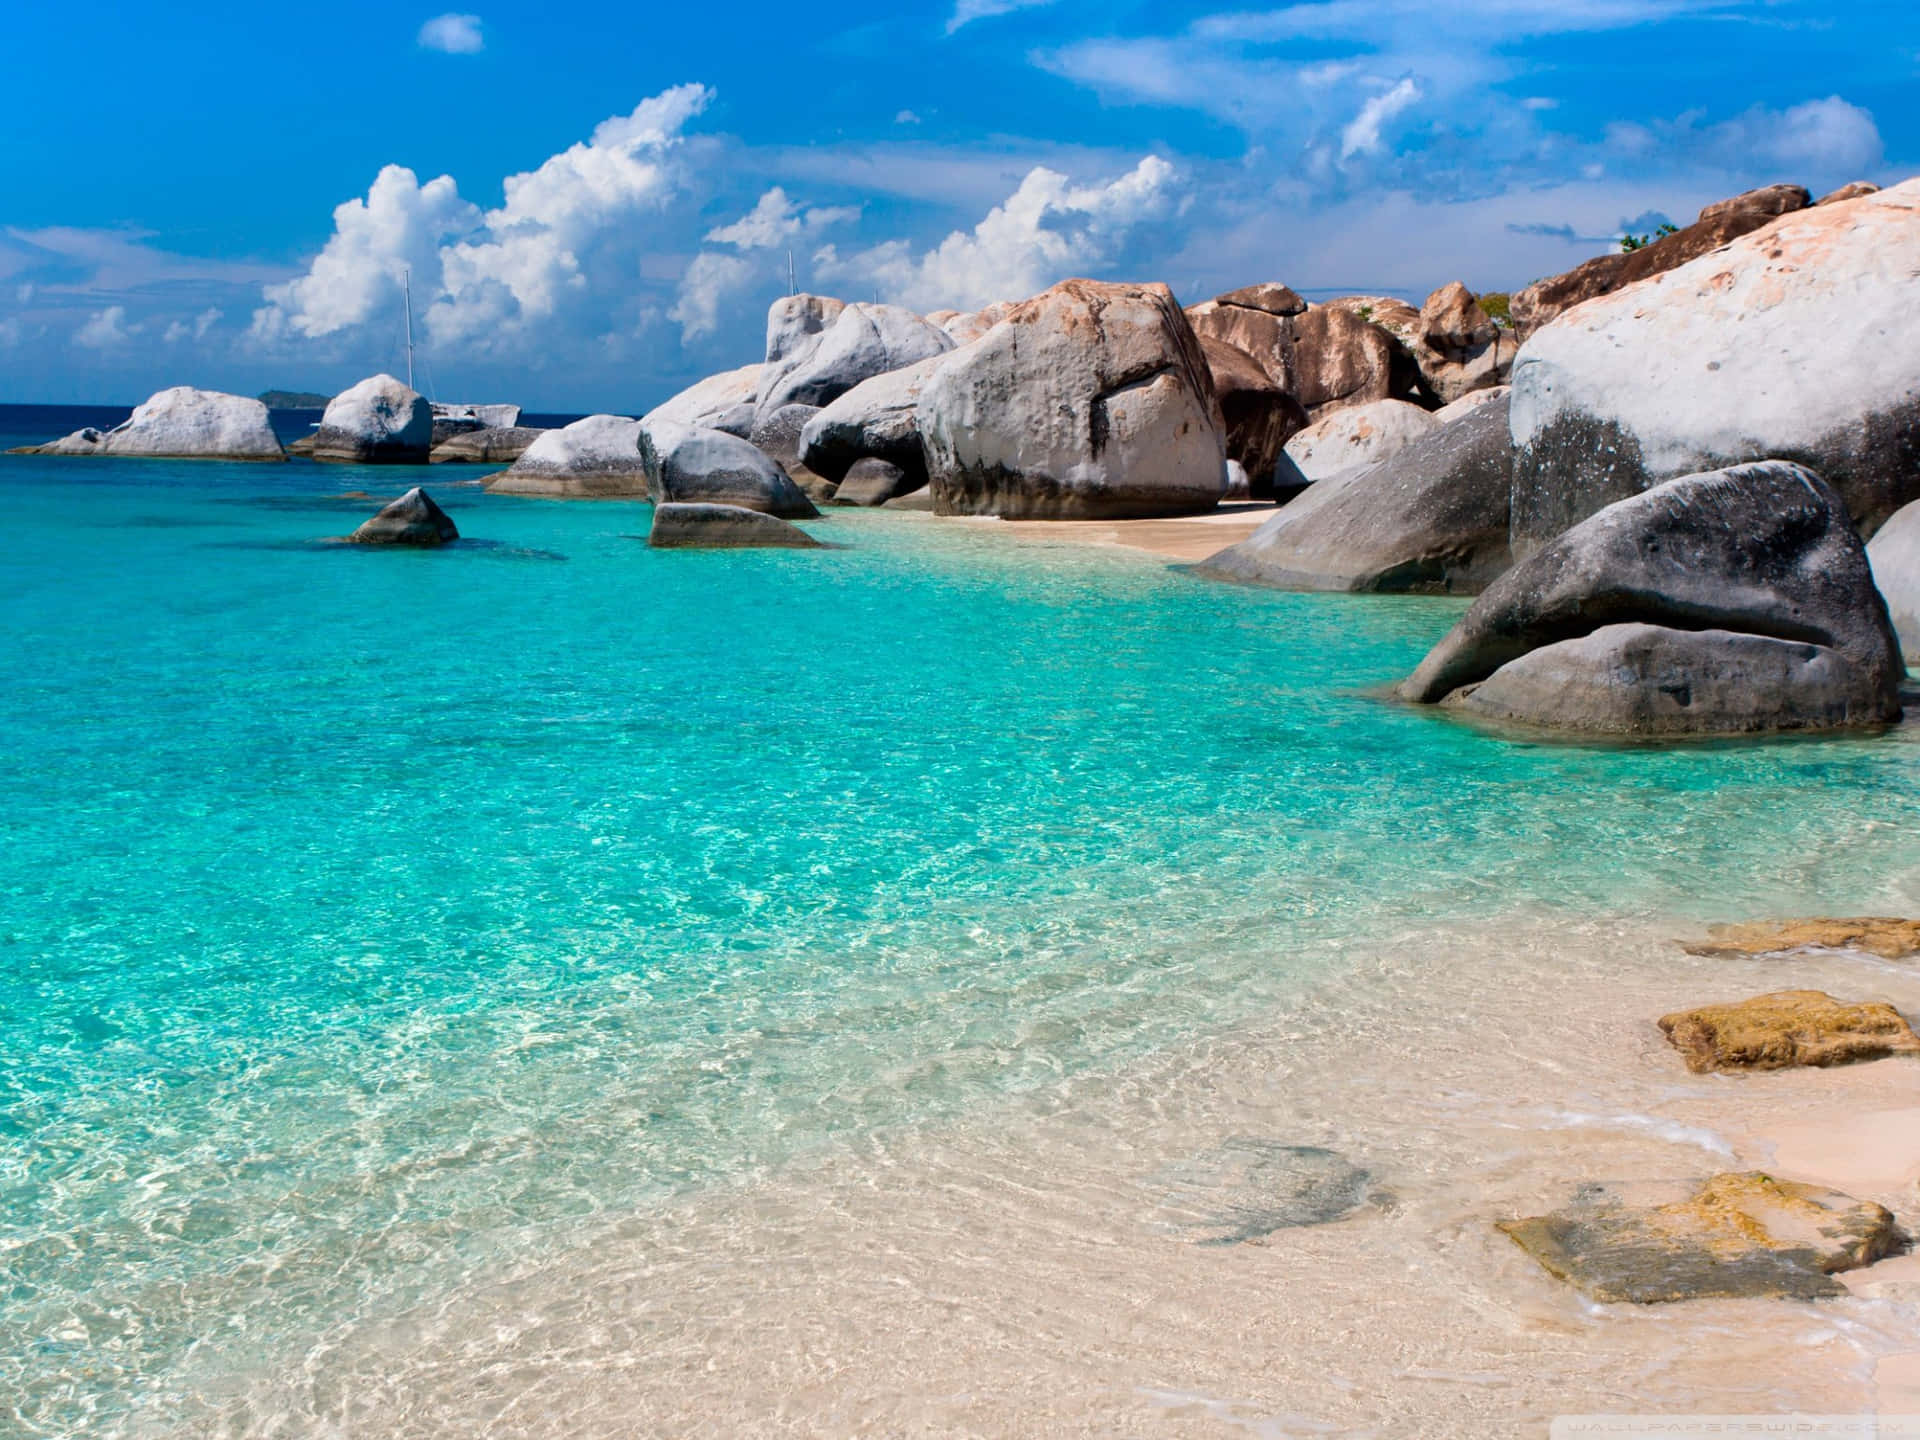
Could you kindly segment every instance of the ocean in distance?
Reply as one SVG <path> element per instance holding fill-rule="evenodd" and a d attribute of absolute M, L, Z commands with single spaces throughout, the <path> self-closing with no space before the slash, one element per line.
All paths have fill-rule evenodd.
<path fill-rule="evenodd" d="M 1516 741 L 1381 699 L 1462 612 L 1459 600 L 1293 595 L 1198 583 L 1152 557 L 1065 543 L 1010 544 L 985 525 L 836 510 L 810 528 L 842 549 L 735 553 L 649 552 L 645 504 L 513 501 L 461 483 L 475 471 L 2 457 L 0 485 L 15 532 L 0 564 L 8 843 L 0 852 L 0 1433 L 42 1435 L 265 1430 L 254 1381 L 327 1372 L 327 1357 L 460 1305 L 532 1257 L 594 1253 L 648 1215 L 1051 1095 L 1067 1110 L 1108 1082 L 1331 992 L 1386 1005 L 1358 958 L 1374 943 L 1524 914 L 1580 927 L 1911 909 L 1920 898 L 1920 751 L 1914 732 L 1650 749 Z M 315 543 L 350 531 L 382 495 L 425 482 L 467 538 L 441 553 L 364 552 Z M 0 447 L 39 442 L 87 421 L 0 406 Z M 348 1412 L 315 1380 L 299 1434 Z M 1552 951 L 1529 957 L 1550 996 Z"/>

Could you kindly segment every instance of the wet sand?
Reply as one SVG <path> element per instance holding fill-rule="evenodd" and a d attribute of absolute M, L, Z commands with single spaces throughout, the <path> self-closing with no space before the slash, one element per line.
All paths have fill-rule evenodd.
<path fill-rule="evenodd" d="M 960 519 L 960 523 L 980 526 L 1024 542 L 1061 542 L 1133 549 L 1187 563 L 1201 560 L 1248 537 L 1280 509 L 1269 503 L 1225 504 L 1209 513 L 1175 518 L 1109 521 L 1005 521 L 990 517 Z"/>
<path fill-rule="evenodd" d="M 862 1136 L 783 1168 L 570 1236 L 537 1263 L 486 1273 L 436 1305 L 337 1326 L 295 1366 L 237 1375 L 223 1362 L 206 1376 L 204 1431 L 456 1436 L 800 1435 L 1538 1437 L 1558 1414 L 1906 1412 L 1920 1398 L 1920 1260 L 1899 1257 L 1855 1274 L 1843 1299 L 1708 1301 L 1650 1307 L 1593 1305 L 1545 1274 L 1492 1226 L 1560 1204 L 1585 1180 L 1686 1180 L 1753 1166 L 1838 1185 L 1915 1220 L 1920 1128 L 1914 1060 L 1761 1075 L 1690 1075 L 1652 1022 L 1670 1009 L 1803 985 L 1920 1011 L 1920 969 L 1849 954 L 1730 960 L 1683 954 L 1672 923 L 1534 916 L 1468 929 L 1406 933 L 1328 960 L 1330 977 L 1266 1020 L 1117 1071 L 1064 1078 L 955 1125 Z M 1223 1152 L 1246 1142 L 1327 1149 L 1366 1171 L 1363 1202 L 1346 1217 L 1214 1245 L 1190 1221 Z"/>

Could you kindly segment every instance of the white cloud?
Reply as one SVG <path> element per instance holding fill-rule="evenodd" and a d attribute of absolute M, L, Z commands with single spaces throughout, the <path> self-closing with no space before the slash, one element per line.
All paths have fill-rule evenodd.
<path fill-rule="evenodd" d="M 1357 155 L 1377 153 L 1381 144 L 1381 133 L 1384 126 L 1419 100 L 1422 93 L 1417 83 L 1410 78 L 1403 78 L 1390 89 L 1367 100 L 1356 117 L 1342 131 L 1340 155 L 1343 162 Z"/>
<path fill-rule="evenodd" d="M 0 321 L 0 348 L 13 348 L 19 345 L 22 337 L 22 328 L 18 320 L 10 318 L 4 321 Z"/>
<path fill-rule="evenodd" d="M 137 324 L 130 326 L 126 324 L 126 311 L 124 306 L 115 305 L 94 313 L 73 335 L 74 343 L 89 348 L 100 350 L 116 349 L 125 345 L 145 328 Z"/>
<path fill-rule="evenodd" d="M 1824 182 L 1856 178 L 1877 168 L 1883 158 L 1883 142 L 1872 114 L 1836 95 L 1778 110 L 1756 106 L 1725 121 L 1709 124 L 1698 110 L 1652 124 L 1618 123 L 1607 128 L 1608 149 L 1615 154 L 1641 160 L 1665 156 L 1695 164 L 1715 166 L 1730 174 L 1752 176 L 1773 171 L 1774 178 Z"/>
<path fill-rule="evenodd" d="M 224 312 L 217 307 L 209 307 L 189 321 L 175 321 L 168 325 L 163 337 L 166 343 L 173 344 L 190 338 L 196 341 L 203 340 L 211 328 L 223 318 Z"/>
<path fill-rule="evenodd" d="M 970 231 L 955 231 L 933 249 L 917 254 L 906 241 L 893 241 L 842 259 L 830 246 L 815 258 L 818 273 L 831 280 L 853 283 L 856 289 L 876 288 L 891 300 L 924 310 L 946 307 L 972 308 L 998 300 L 1024 298 L 1069 275 L 1108 267 L 1126 258 L 1130 244 L 1148 222 L 1169 218 L 1181 207 L 1180 177 L 1170 162 L 1149 155 L 1128 173 L 1102 185 L 1074 186 L 1065 175 L 1040 167 L 1031 171 L 1012 194 Z"/>
<path fill-rule="evenodd" d="M 505 345 L 536 327 L 553 326 L 570 336 L 631 334 L 645 322 L 644 273 L 663 243 L 658 221 L 692 181 L 683 128 L 708 104 L 712 94 L 702 85 L 682 85 L 641 102 L 631 114 L 606 120 L 590 136 L 529 171 L 506 178 L 502 206 L 483 212 L 462 198 L 451 176 L 421 184 L 411 170 L 392 165 L 381 170 L 365 201 L 351 200 L 336 208 L 334 234 L 303 276 L 265 290 L 266 305 L 255 313 L 253 334 L 266 342 L 290 335 L 317 338 L 398 317 L 402 277 L 410 268 L 416 309 L 436 343 L 484 348 Z"/>
<path fill-rule="evenodd" d="M 729 244 L 741 250 L 775 248 L 808 232 L 859 219 L 859 207 L 812 208 L 803 211 L 792 202 L 782 187 L 774 186 L 762 195 L 753 210 L 732 224 L 710 230 L 704 238 L 710 243 Z"/>
<path fill-rule="evenodd" d="M 693 341 L 716 332 L 720 327 L 723 302 L 746 285 L 756 273 L 756 267 L 741 257 L 714 252 L 702 252 L 692 261 L 682 281 L 676 303 L 667 316 L 682 327 L 682 342 Z"/>
<path fill-rule="evenodd" d="M 955 9 L 946 26 L 946 34 L 951 35 L 974 21 L 1005 15 L 1019 10 L 1052 4 L 1055 0 L 956 0 Z"/>
<path fill-rule="evenodd" d="M 895 123 L 899 125 L 918 125 L 922 123 L 921 117 L 911 109 L 902 109 L 895 115 Z"/>
<path fill-rule="evenodd" d="M 462 55 L 479 53 L 485 48 L 481 17 L 472 14 L 446 13 L 424 22 L 418 33 L 417 42 L 421 47 L 445 53 Z"/>

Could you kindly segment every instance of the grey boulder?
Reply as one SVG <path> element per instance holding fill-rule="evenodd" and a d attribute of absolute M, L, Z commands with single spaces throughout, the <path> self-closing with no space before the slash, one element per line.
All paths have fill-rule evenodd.
<path fill-rule="evenodd" d="M 324 462 L 427 464 L 433 440 L 433 411 L 428 400 L 392 376 L 381 374 L 362 381 L 332 399 L 314 436 L 312 458 Z"/>
<path fill-rule="evenodd" d="M 513 464 L 545 431 L 539 428 L 515 426 L 502 428 L 483 428 L 466 431 L 435 445 L 429 457 L 431 463 Z"/>
<path fill-rule="evenodd" d="M 1914 502 L 1897 511 L 1867 544 L 1867 554 L 1877 586 L 1885 600 L 1905 658 L 1911 662 L 1920 661 L 1920 502 Z"/>
<path fill-rule="evenodd" d="M 1285 444 L 1285 452 L 1308 480 L 1319 481 L 1345 472 L 1379 464 L 1438 426 L 1433 413 L 1403 400 L 1385 399 L 1332 411 L 1292 436 Z"/>
<path fill-rule="evenodd" d="M 1428 431 L 1382 462 L 1314 483 L 1248 538 L 1198 564 L 1195 573 L 1212 578 L 1297 590 L 1363 592 L 1476 593 L 1509 566 L 1508 516 L 1512 455 L 1504 397 L 1498 397 Z"/>
<path fill-rule="evenodd" d="M 757 394 L 762 365 L 756 363 L 710 376 L 674 395 L 642 416 L 643 425 L 662 421 L 720 429 L 717 422 L 742 405 L 751 405 Z"/>
<path fill-rule="evenodd" d="M 747 437 L 753 445 L 774 462 L 810 498 L 823 502 L 833 497 L 835 485 L 833 480 L 812 470 L 801 458 L 802 438 L 806 427 L 820 412 L 819 407 L 798 404 L 784 406 L 770 413 L 757 413 Z"/>
<path fill-rule="evenodd" d="M 492 493 L 551 498 L 646 499 L 649 495 L 646 468 L 640 452 L 641 425 L 638 420 L 612 415 L 594 415 L 539 435 L 507 470 L 487 479 L 486 488 Z"/>
<path fill-rule="evenodd" d="M 1107 519 L 1187 514 L 1213 509 L 1226 491 L 1223 423 L 1198 338 L 1165 285 L 1118 285 L 1076 278 L 1014 308 L 998 326 L 936 368 L 923 387 L 915 410 L 936 512 L 1041 519 Z"/>
<path fill-rule="evenodd" d="M 924 473 L 917 479 L 889 461 L 867 457 L 854 463 L 836 489 L 832 502 L 839 505 L 875 507 L 923 490 L 925 486 Z"/>
<path fill-rule="evenodd" d="M 422 488 L 414 487 L 386 506 L 356 529 L 348 538 L 350 544 L 432 548 L 459 539 L 456 525 Z"/>
<path fill-rule="evenodd" d="M 648 543 L 655 548 L 820 548 L 820 542 L 787 521 L 758 510 L 732 505 L 704 503 L 667 503 L 656 506 Z"/>
<path fill-rule="evenodd" d="M 820 513 L 780 467 L 753 444 L 721 431 L 661 422 L 642 430 L 639 446 L 653 496 L 658 504 L 706 504 L 744 508 L 783 518 L 817 518 Z"/>
<path fill-rule="evenodd" d="M 847 305 L 818 335 L 795 340 L 793 348 L 764 366 L 756 404 L 762 420 L 789 405 L 823 407 L 871 377 L 898 369 L 956 348 L 951 336 L 911 311 L 892 305 Z"/>
<path fill-rule="evenodd" d="M 1834 489 L 1805 467 L 1777 460 L 1679 478 L 1609 507 L 1564 533 L 1495 581 L 1401 687 L 1402 698 L 1421 703 L 1448 702 L 1484 716 L 1582 731 L 1635 735 L 1721 734 L 1868 726 L 1899 718 L 1900 662 L 1897 643 L 1860 542 Z"/>
<path fill-rule="evenodd" d="M 922 390 L 934 371 L 949 358 L 944 354 L 868 379 L 810 416 L 798 439 L 798 459 L 810 470 L 830 481 L 839 482 L 854 464 L 865 459 L 884 460 L 917 479 L 915 488 L 926 483 L 927 469 L 915 414 Z"/>
<path fill-rule="evenodd" d="M 1841 496 L 1855 525 L 1868 536 L 1899 507 L 1920 497 L 1920 347 L 1910 342 L 1910 318 L 1920 307 L 1920 180 L 1887 191 L 1790 213 L 1678 268 L 1579 305 L 1531 335 L 1513 368 L 1512 431 L 1517 450 L 1512 529 L 1516 554 L 1523 554 L 1601 508 L 1667 478 L 1760 459 L 1793 459 L 1819 472 Z"/>

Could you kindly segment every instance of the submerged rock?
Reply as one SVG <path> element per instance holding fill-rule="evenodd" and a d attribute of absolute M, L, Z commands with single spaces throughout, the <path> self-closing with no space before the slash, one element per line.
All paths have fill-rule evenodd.
<path fill-rule="evenodd" d="M 655 501 L 664 504 L 704 504 L 742 507 L 785 518 L 818 518 L 818 510 L 776 463 L 750 442 L 720 431 L 660 422 L 642 429 L 639 446 Z"/>
<path fill-rule="evenodd" d="M 1167 288 L 1069 280 L 1014 308 L 1003 322 L 936 368 L 920 393 L 916 413 L 937 512 L 1033 519 L 1113 519 L 1194 513 L 1215 508 L 1226 489 L 1222 422 L 1200 343 Z"/>
<path fill-rule="evenodd" d="M 1717 925 L 1709 928 L 1710 941 L 1686 944 L 1687 953 L 1704 956 L 1738 956 L 1779 954 L 1800 949 L 1857 949 L 1892 961 L 1920 954 L 1920 920 L 1891 917 L 1864 917 L 1856 918 L 1816 918 Z"/>
<path fill-rule="evenodd" d="M 1888 1254 L 1900 1238 L 1892 1214 L 1881 1206 L 1817 1186 L 1784 1182 L 1758 1172 L 1715 1175 L 1688 1199 L 1657 1206 L 1635 1208 L 1607 1186 L 1585 1185 L 1570 1206 L 1547 1215 L 1503 1222 L 1497 1226 L 1548 1271 L 1596 1301 L 1648 1304 L 1703 1298 L 1772 1297 L 1814 1299 L 1846 1293 L 1833 1274 L 1867 1265 Z"/>
<path fill-rule="evenodd" d="M 1448 700 L 1485 717 L 1603 733 L 1669 735 L 1866 726 L 1898 718 L 1903 665 L 1859 540 L 1833 490 L 1801 465 L 1769 462 L 1673 480 L 1609 507 L 1554 540 L 1493 583 L 1401 688 L 1402 697 L 1422 704 Z"/>
<path fill-rule="evenodd" d="M 1388 399 L 1337 410 L 1296 433 L 1285 445 L 1285 452 L 1308 479 L 1316 482 L 1350 471 L 1377 465 L 1435 429 L 1438 423 L 1431 412 L 1401 400 Z"/>
<path fill-rule="evenodd" d="M 1877 194 L 1793 213 L 1667 273 L 1586 302 L 1531 335 L 1513 369 L 1512 430 L 1517 449 L 1513 512 L 1515 554 L 1524 554 L 1601 508 L 1674 476 L 1768 458 L 1798 461 L 1818 472 L 1842 498 L 1855 526 L 1868 536 L 1901 506 L 1920 498 L 1920 347 L 1896 342 L 1899 328 L 1920 302 L 1920 179 Z"/>
<path fill-rule="evenodd" d="M 459 539 L 456 525 L 422 488 L 415 487 L 389 504 L 355 530 L 348 538 L 350 544 L 379 545 L 433 548 Z"/>
<path fill-rule="evenodd" d="M 282 461 L 287 457 L 271 427 L 267 406 L 256 399 L 180 386 L 158 392 L 134 409 L 128 420 L 107 432 L 89 427 L 43 446 L 23 447 L 22 453 L 150 458 Z"/>
<path fill-rule="evenodd" d="M 820 548 L 820 542 L 787 521 L 760 511 L 732 505 L 697 503 L 667 503 L 656 506 L 648 543 L 654 548 Z"/>
<path fill-rule="evenodd" d="M 433 439 L 433 414 L 430 402 L 396 378 L 383 374 L 362 381 L 337 396 L 327 405 L 311 451 L 315 460 L 339 463 L 427 464 Z"/>
<path fill-rule="evenodd" d="M 539 437 L 547 432 L 541 428 L 515 426 L 511 427 L 473 429 L 435 445 L 429 457 L 431 463 L 510 464 L 518 460 Z"/>
<path fill-rule="evenodd" d="M 1299 590 L 1443 593 L 1475 593 L 1509 567 L 1508 512 L 1512 458 L 1505 404 L 1497 399 L 1466 411 L 1451 424 L 1437 425 L 1378 465 L 1349 471 L 1313 484 L 1246 539 L 1200 562 L 1194 572 L 1213 578 Z"/>
<path fill-rule="evenodd" d="M 1331 1223 L 1353 1214 L 1370 1201 L 1370 1173 L 1331 1149 L 1285 1144 L 1240 1136 L 1160 1172 L 1149 1184 L 1163 1196 L 1156 1210 L 1156 1224 L 1195 1235 L 1196 1244 L 1227 1245 L 1257 1240 L 1278 1230 Z"/>
<path fill-rule="evenodd" d="M 1769 994 L 1735 1004 L 1708 1006 L 1662 1016 L 1658 1026 L 1696 1074 L 1726 1069 L 1770 1070 L 1799 1067 L 1823 1067 L 1920 1052 L 1920 1039 L 1895 1009 L 1884 1003 L 1845 1004 L 1817 990 L 1792 990 Z"/>
<path fill-rule="evenodd" d="M 637 420 L 615 415 L 594 415 L 539 435 L 507 470 L 485 480 L 490 493 L 552 498 L 592 498 L 643 499 L 649 496 L 647 472 L 641 453 L 642 426 Z"/>

